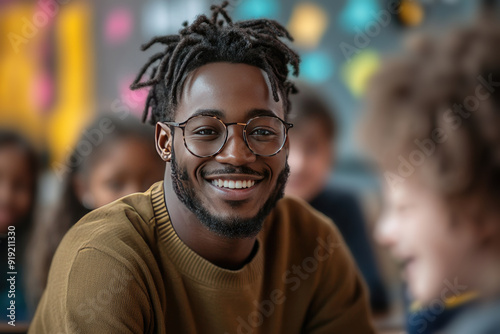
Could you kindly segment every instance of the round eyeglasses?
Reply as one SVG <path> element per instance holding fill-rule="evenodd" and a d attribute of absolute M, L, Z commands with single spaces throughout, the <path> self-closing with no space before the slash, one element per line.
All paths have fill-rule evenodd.
<path fill-rule="evenodd" d="M 197 157 L 204 158 L 213 156 L 219 153 L 223 148 L 227 141 L 228 135 L 228 126 L 235 125 L 243 126 L 243 137 L 247 146 L 253 154 L 260 156 L 269 157 L 277 154 L 283 147 L 286 141 L 288 130 L 294 125 L 284 121 L 278 117 L 274 116 L 259 116 L 252 118 L 245 123 L 226 123 L 214 116 L 199 115 L 191 117 L 183 123 L 167 122 L 163 122 L 168 125 L 181 128 L 183 131 L 184 145 L 190 153 Z"/>

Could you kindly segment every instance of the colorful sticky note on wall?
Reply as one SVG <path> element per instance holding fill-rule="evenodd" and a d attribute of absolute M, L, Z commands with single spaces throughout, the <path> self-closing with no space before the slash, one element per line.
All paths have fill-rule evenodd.
<path fill-rule="evenodd" d="M 253 19 L 262 18 L 276 18 L 280 11 L 280 7 L 277 0 L 244 0 L 239 3 L 235 9 L 234 14 L 235 18 L 239 20 Z"/>
<path fill-rule="evenodd" d="M 156 1 L 152 2 L 149 2 L 144 5 L 142 15 L 142 26 L 144 34 L 147 38 L 154 36 L 160 35 L 164 35 L 170 32 L 169 27 L 170 27 L 169 14 L 168 6 L 166 2 Z"/>
<path fill-rule="evenodd" d="M 119 84 L 119 90 L 122 101 L 131 112 L 135 115 L 139 117 L 141 116 L 144 109 L 145 104 L 148 94 L 148 89 L 132 90 L 129 87 L 135 78 L 135 77 L 131 75 L 121 80 Z"/>
<path fill-rule="evenodd" d="M 380 66 L 380 58 L 377 52 L 370 50 L 364 50 L 351 58 L 351 61 L 345 63 L 342 69 L 342 80 L 354 96 L 360 98 L 366 90 L 368 81 Z"/>
<path fill-rule="evenodd" d="M 421 3 L 413 0 L 402 0 L 399 7 L 398 16 L 399 21 L 404 25 L 412 27 L 419 25 L 423 21 L 424 17 L 424 9 Z"/>
<path fill-rule="evenodd" d="M 303 48 L 310 49 L 317 47 L 328 25 L 328 16 L 323 8 L 313 3 L 301 3 L 294 8 L 290 21 L 288 25 L 290 33 L 294 37 L 296 45 Z"/>
<path fill-rule="evenodd" d="M 83 126 L 92 118 L 95 111 L 94 102 L 94 52 L 93 48 L 95 44 L 90 27 L 94 19 L 90 2 L 83 2 L 75 1 L 67 4 L 59 13 L 57 17 L 58 22 L 56 31 L 57 53 L 56 58 L 65 60 L 58 63 L 58 75 L 55 84 L 56 101 L 48 124 L 44 124 L 44 128 L 51 151 L 53 164 L 51 166 L 59 178 L 67 171 L 63 166 L 68 166 L 66 158 L 71 151 L 73 145 L 81 134 Z"/>
<path fill-rule="evenodd" d="M 163 0 L 153 0 L 145 3 L 142 7 L 142 30 L 145 38 L 150 38 L 154 36 L 158 36 L 177 33 L 182 27 L 182 23 L 185 21 L 191 22 L 201 13 L 207 12 L 208 5 L 207 7 L 204 1 L 196 0 L 171 0 L 167 1 Z"/>
<path fill-rule="evenodd" d="M 105 22 L 105 33 L 106 41 L 112 44 L 119 44 L 127 40 L 130 36 L 133 30 L 134 21 L 132 12 L 127 8 L 117 8 L 112 10 L 108 15 Z"/>
<path fill-rule="evenodd" d="M 322 83 L 328 80 L 333 76 L 335 69 L 335 65 L 331 55 L 329 53 L 322 51 L 315 51 L 313 52 L 308 52 L 301 55 L 300 74 L 300 78 L 306 81 L 313 83 Z"/>
<path fill-rule="evenodd" d="M 343 29 L 347 31 L 353 31 L 357 28 L 362 30 L 370 21 L 374 21 L 380 8 L 377 1 L 371 0 L 349 0 L 340 15 L 340 24 Z"/>
<path fill-rule="evenodd" d="M 53 79 L 47 71 L 41 71 L 36 77 L 33 81 L 32 93 L 32 97 L 35 104 L 40 112 L 44 113 L 48 112 L 48 109 L 53 101 L 54 95 L 54 84 Z"/>

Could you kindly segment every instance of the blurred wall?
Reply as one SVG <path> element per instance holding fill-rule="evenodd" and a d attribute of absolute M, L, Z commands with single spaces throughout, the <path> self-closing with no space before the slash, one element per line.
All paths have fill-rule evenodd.
<path fill-rule="evenodd" d="M 46 153 L 47 161 L 52 165 L 63 161 L 88 120 L 97 112 L 116 112 L 140 115 L 147 91 L 130 92 L 128 87 L 138 70 L 155 50 L 142 54 L 139 46 L 155 35 L 177 32 L 184 20 L 193 20 L 198 13 L 208 13 L 210 4 L 221 2 L 212 0 L 148 0 L 144 1 L 122 0 L 95 1 L 65 0 L 12 1 L 0 0 L 0 34 L 5 37 L 0 40 L 0 125 L 23 129 Z M 361 114 L 360 100 L 363 95 L 365 82 L 378 66 L 381 55 L 398 49 L 409 34 L 422 29 L 441 29 L 455 22 L 471 19 L 479 2 L 464 0 L 346 0 L 338 1 L 320 0 L 310 1 L 288 0 L 236 0 L 231 2 L 231 10 L 235 19 L 270 17 L 287 26 L 296 38 L 295 46 L 302 56 L 301 79 L 315 85 L 331 103 L 337 115 L 341 128 L 335 182 L 361 189 L 376 186 L 376 181 L 364 164 L 362 155 L 356 147 L 354 131 L 356 121 Z M 397 11 L 392 10 L 394 3 L 402 5 Z"/>

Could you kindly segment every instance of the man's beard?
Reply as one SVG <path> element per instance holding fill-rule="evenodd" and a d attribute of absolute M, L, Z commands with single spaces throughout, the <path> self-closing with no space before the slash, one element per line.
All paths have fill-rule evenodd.
<path fill-rule="evenodd" d="M 197 218 L 207 229 L 218 235 L 228 238 L 245 238 L 252 237 L 258 234 L 262 228 L 265 219 L 283 196 L 286 183 L 290 170 L 288 162 L 278 176 L 277 182 L 275 187 L 262 207 L 254 217 L 248 218 L 243 218 L 235 216 L 224 218 L 211 214 L 203 205 L 202 201 L 198 198 L 192 186 L 186 169 L 181 170 L 176 162 L 175 154 L 172 154 L 171 167 L 171 177 L 174 190 L 178 198 Z M 245 168 L 225 168 L 225 173 L 235 173 L 236 170 L 245 172 Z M 240 203 L 233 202 L 231 206 L 237 207 Z M 188 182 L 187 186 L 182 182 Z"/>

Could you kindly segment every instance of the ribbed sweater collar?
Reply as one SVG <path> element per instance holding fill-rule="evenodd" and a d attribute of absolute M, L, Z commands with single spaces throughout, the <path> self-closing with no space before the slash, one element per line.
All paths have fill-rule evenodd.
<path fill-rule="evenodd" d="M 257 252 L 252 260 L 242 268 L 238 270 L 229 270 L 216 266 L 199 255 L 191 249 L 180 239 L 172 226 L 165 201 L 163 181 L 155 184 L 151 190 L 151 200 L 154 212 L 158 234 L 159 241 L 167 252 L 170 261 L 184 274 L 195 280 L 213 287 L 228 288 L 233 288 L 238 289 L 250 284 L 262 276 L 264 264 L 263 245 L 260 233 L 257 238 L 258 246 Z"/>

